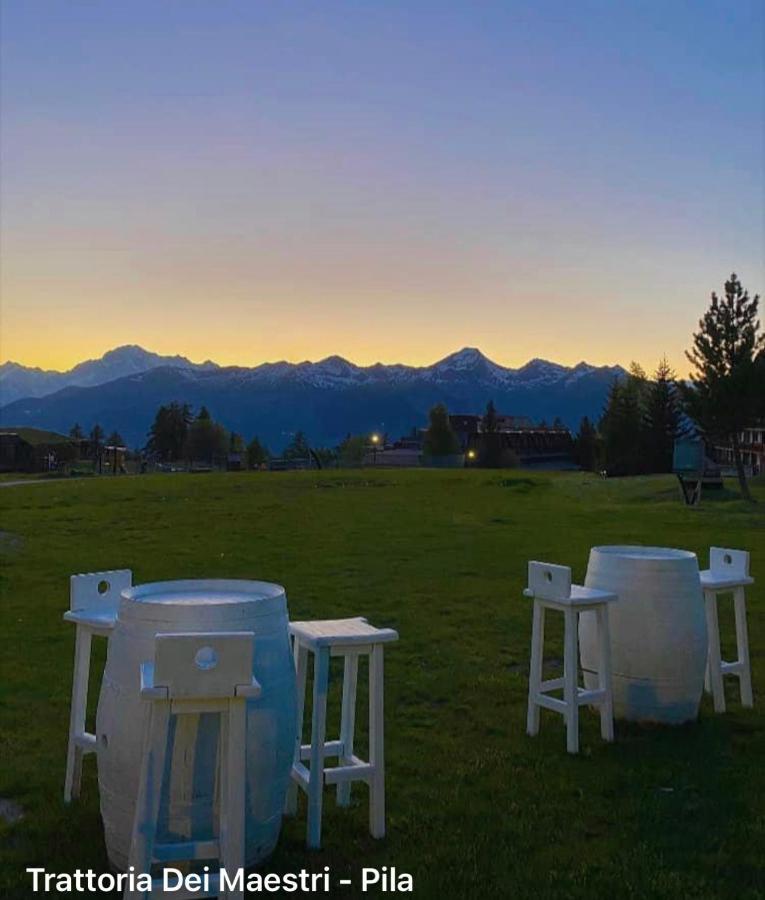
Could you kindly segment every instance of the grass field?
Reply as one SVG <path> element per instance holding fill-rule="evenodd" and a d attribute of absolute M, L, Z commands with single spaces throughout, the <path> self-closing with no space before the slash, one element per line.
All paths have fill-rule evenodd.
<path fill-rule="evenodd" d="M 44 865 L 49 871 L 106 870 L 93 759 L 87 759 L 82 801 L 65 808 L 62 796 L 74 632 L 60 618 L 68 603 L 68 575 L 77 572 L 130 566 L 137 582 L 184 577 L 253 577 L 285 584 L 292 618 L 363 616 L 398 629 L 402 639 L 386 653 L 388 837 L 380 843 L 368 838 L 366 790 L 357 786 L 351 811 L 338 810 L 327 795 L 322 851 L 305 852 L 303 816 L 286 822 L 269 871 L 332 868 L 333 878 L 358 875 L 362 866 L 393 866 L 414 876 L 415 896 L 426 898 L 533 897 L 761 897 L 765 896 L 765 490 L 756 485 L 759 506 L 746 506 L 733 491 L 707 495 L 699 509 L 685 509 L 670 477 L 602 481 L 588 475 L 476 471 L 361 472 L 182 475 L 90 479 L 2 489 L 2 652 L 0 656 L 0 796 L 21 805 L 26 817 L 14 825 L 0 824 L 0 897 L 31 897 L 25 866 Z M 699 723 L 674 729 L 618 725 L 615 745 L 601 743 L 595 714 L 583 712 L 581 756 L 567 756 L 561 717 L 544 713 L 540 738 L 524 735 L 531 610 L 521 594 L 529 557 L 569 564 L 581 580 L 592 544 L 631 542 L 684 547 L 705 558 L 710 543 L 749 548 L 757 585 L 747 593 L 756 709 L 742 710 L 730 685 L 728 714 L 716 717 L 705 698 Z M 560 657 L 560 631 L 554 629 L 547 657 Z M 729 646 L 731 616 L 721 620 Z M 356 896 L 350 888 L 338 888 L 336 896 Z"/>

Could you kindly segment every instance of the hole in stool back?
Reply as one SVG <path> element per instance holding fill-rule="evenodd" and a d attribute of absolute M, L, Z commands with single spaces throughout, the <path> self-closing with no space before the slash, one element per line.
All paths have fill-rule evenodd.
<path fill-rule="evenodd" d="M 215 651 L 212 647 L 206 646 L 199 649 L 196 654 L 194 661 L 196 666 L 201 670 L 205 671 L 214 669 L 218 663 L 218 658 Z"/>

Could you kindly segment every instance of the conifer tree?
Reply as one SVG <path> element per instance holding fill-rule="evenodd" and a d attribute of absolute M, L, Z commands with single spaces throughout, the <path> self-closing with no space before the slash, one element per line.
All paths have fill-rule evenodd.
<path fill-rule="evenodd" d="M 459 442 L 451 426 L 448 415 L 448 410 L 444 404 L 437 404 L 429 411 L 429 426 L 423 442 L 423 452 L 428 456 L 446 456 L 459 453 Z"/>
<path fill-rule="evenodd" d="M 765 337 L 760 332 L 760 323 L 757 317 L 759 295 L 750 296 L 734 273 L 725 284 L 723 298 L 712 292 L 710 305 L 699 323 L 699 329 L 693 336 L 693 345 L 686 355 L 693 368 L 690 385 L 682 385 L 682 396 L 688 413 L 708 440 L 721 439 L 731 444 L 741 492 L 745 499 L 753 501 L 745 475 L 740 444 L 740 433 L 753 422 L 762 410 L 765 391 L 765 367 L 762 363 L 762 356 L 765 351 Z"/>
<path fill-rule="evenodd" d="M 675 440 L 687 432 L 683 419 L 683 414 L 677 388 L 675 373 L 664 356 L 660 361 L 654 374 L 653 379 L 647 386 L 643 419 L 643 439 L 649 470 L 653 472 L 671 472 L 674 446 Z"/>

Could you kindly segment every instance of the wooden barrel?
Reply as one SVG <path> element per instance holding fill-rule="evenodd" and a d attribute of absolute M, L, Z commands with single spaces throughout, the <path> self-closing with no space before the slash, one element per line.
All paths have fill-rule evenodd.
<path fill-rule="evenodd" d="M 703 599 L 696 556 L 691 552 L 673 549 L 635 546 L 604 546 L 591 549 L 585 583 L 587 587 L 614 591 L 619 600 L 609 606 L 615 717 L 630 720 L 676 724 L 697 718 L 702 693 L 707 649 L 707 638 Z M 585 613 L 580 616 L 579 632 L 581 660 L 587 688 L 596 687 L 594 672 L 597 660 L 595 614 Z"/>
<path fill-rule="evenodd" d="M 294 668 L 289 644 L 286 596 L 283 587 L 258 581 L 210 580 L 155 583 L 134 587 L 123 592 L 116 626 L 111 636 L 97 713 L 98 767 L 101 812 L 108 855 L 113 866 L 121 871 L 127 868 L 142 749 L 142 737 L 148 706 L 140 697 L 139 665 L 154 658 L 154 637 L 159 633 L 187 632 L 248 631 L 255 632 L 253 673 L 262 687 L 262 697 L 248 702 L 247 716 L 246 863 L 252 866 L 269 855 L 277 842 L 291 767 L 296 726 L 296 698 Z M 218 714 L 172 717 L 157 840 L 205 839 L 217 833 L 218 788 L 217 767 Z"/>

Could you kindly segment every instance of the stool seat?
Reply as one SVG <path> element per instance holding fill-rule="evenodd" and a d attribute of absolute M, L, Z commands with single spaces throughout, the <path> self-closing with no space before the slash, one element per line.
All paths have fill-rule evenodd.
<path fill-rule="evenodd" d="M 289 627 L 291 636 L 298 638 L 305 645 L 313 649 L 320 647 L 343 647 L 357 645 L 368 645 L 396 641 L 398 637 L 397 631 L 387 628 L 381 629 L 369 624 L 366 618 L 356 617 L 344 619 L 291 622 Z"/>
<path fill-rule="evenodd" d="M 699 572 L 702 588 L 712 590 L 721 590 L 730 589 L 741 586 L 750 586 L 754 584 L 754 580 L 751 576 L 743 575 L 736 575 L 707 569 Z"/>
<path fill-rule="evenodd" d="M 64 621 L 102 631 L 114 629 L 117 617 L 117 610 L 105 609 L 101 610 L 95 609 L 84 609 L 82 610 L 71 610 L 64 613 L 63 617 Z"/>
<path fill-rule="evenodd" d="M 542 602 L 562 606 L 587 606 L 613 602 L 619 599 L 615 593 L 587 587 L 576 584 L 570 584 L 570 594 L 566 597 L 548 598 L 539 596 L 530 588 L 524 589 L 523 595 L 528 598 L 537 598 Z"/>

